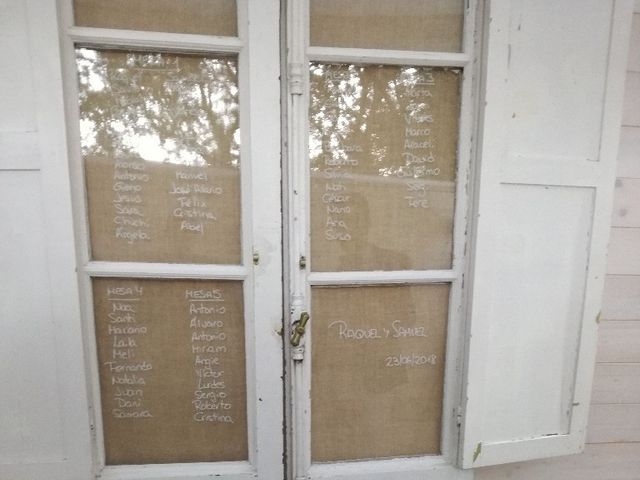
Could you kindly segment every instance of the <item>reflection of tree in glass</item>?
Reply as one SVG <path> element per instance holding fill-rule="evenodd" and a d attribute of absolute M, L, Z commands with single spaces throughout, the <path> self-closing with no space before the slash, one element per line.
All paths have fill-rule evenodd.
<path fill-rule="evenodd" d="M 312 171 L 320 171 L 325 154 L 333 160 L 346 160 L 352 153 L 354 145 L 363 147 L 358 172 L 362 174 L 392 176 L 408 164 L 398 152 L 402 147 L 407 116 L 414 118 L 428 113 L 430 109 L 428 99 L 406 94 L 423 86 L 432 84 L 431 69 L 424 67 L 403 67 L 370 65 L 366 66 L 312 63 L 310 67 L 310 125 L 309 142 Z"/>
<path fill-rule="evenodd" d="M 79 79 L 80 114 L 82 151 L 84 156 L 106 156 L 110 158 L 127 158 L 197 166 L 238 167 L 240 139 L 238 121 L 237 61 L 231 58 L 210 58 L 192 55 L 104 51 L 83 48 L 77 50 L 77 64 Z"/>

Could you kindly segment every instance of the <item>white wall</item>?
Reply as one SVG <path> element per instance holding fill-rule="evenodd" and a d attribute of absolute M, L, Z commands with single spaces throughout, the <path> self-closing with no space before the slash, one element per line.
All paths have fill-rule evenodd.
<path fill-rule="evenodd" d="M 605 289 L 599 335 L 599 345 L 588 430 L 588 444 L 584 454 L 539 461 L 526 462 L 478 469 L 475 480 L 640 480 L 640 1 L 636 1 L 625 94 L 625 105 L 618 163 L 618 170 Z"/>

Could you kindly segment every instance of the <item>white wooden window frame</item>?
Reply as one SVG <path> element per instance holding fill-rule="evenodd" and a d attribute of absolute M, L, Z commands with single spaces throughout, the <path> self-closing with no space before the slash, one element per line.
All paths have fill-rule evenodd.
<path fill-rule="evenodd" d="M 281 272 L 281 239 L 280 192 L 276 186 L 281 182 L 280 155 L 279 43 L 278 39 L 279 5 L 275 0 L 237 0 L 238 37 L 231 37 L 80 27 L 74 26 L 72 0 L 58 0 L 69 158 L 78 255 L 78 268 L 92 426 L 94 475 L 107 480 L 179 479 L 202 480 L 215 476 L 223 480 L 283 477 L 283 440 L 272 434 L 282 432 L 282 389 L 281 385 L 282 343 L 279 333 L 282 317 Z M 80 141 L 77 76 L 74 49 L 79 46 L 145 51 L 182 52 L 209 54 L 234 54 L 238 57 L 241 146 L 241 201 L 242 259 L 240 265 L 210 265 L 91 261 L 88 216 Z M 105 466 L 105 459 L 91 280 L 102 277 L 231 280 L 243 282 L 245 334 L 248 439 L 248 460 L 235 462 L 179 463 L 160 465 Z M 268 268 L 253 263 L 254 253 L 261 255 Z"/>
<path fill-rule="evenodd" d="M 446 283 L 451 284 L 447 335 L 441 444 L 442 454 L 430 456 L 328 463 L 313 463 L 311 459 L 311 356 L 309 351 L 312 343 L 311 332 L 308 328 L 302 346 L 292 349 L 289 358 L 291 408 L 288 420 L 292 449 L 289 455 L 291 478 L 300 479 L 365 480 L 404 480 L 422 478 L 433 480 L 471 479 L 472 472 L 460 470 L 454 467 L 458 453 L 459 420 L 462 382 L 462 359 L 464 348 L 464 317 L 463 288 L 466 265 L 466 238 L 470 197 L 467 187 L 471 177 L 472 139 L 475 112 L 476 66 L 479 27 L 476 14 L 479 2 L 475 0 L 465 2 L 462 53 L 426 52 L 309 46 L 309 0 L 287 2 L 288 89 L 287 102 L 288 126 L 287 202 L 289 206 L 288 228 L 289 302 L 292 324 L 304 310 L 309 312 L 312 286 L 329 285 L 423 284 Z M 459 128 L 454 223 L 454 242 L 452 268 L 440 270 L 368 271 L 358 272 L 312 272 L 312 261 L 309 257 L 310 207 L 310 190 L 308 140 L 309 64 L 313 61 L 346 63 L 444 67 L 457 67 L 463 69 Z M 307 258 L 307 267 L 301 270 L 298 266 L 300 257 Z"/>

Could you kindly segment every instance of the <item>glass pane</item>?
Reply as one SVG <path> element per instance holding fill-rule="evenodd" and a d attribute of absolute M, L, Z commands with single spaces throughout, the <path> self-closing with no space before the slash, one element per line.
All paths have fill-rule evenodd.
<path fill-rule="evenodd" d="M 403 50 L 457 52 L 462 50 L 462 41 L 464 10 L 463 0 L 310 0 L 310 44 L 315 46 Z"/>
<path fill-rule="evenodd" d="M 315 462 L 431 454 L 439 454 L 441 425 L 446 327 L 448 308 L 449 285 L 438 284 L 422 286 L 393 286 L 326 288 L 312 288 L 312 299 L 312 458 Z"/>
<path fill-rule="evenodd" d="M 314 271 L 432 269 L 451 268 L 461 70 L 443 68 L 345 65 L 312 63 L 310 69 L 310 131 L 309 142 L 311 166 L 311 266 Z"/>
<path fill-rule="evenodd" d="M 106 458 L 106 464 L 137 464 L 183 462 L 199 462 L 247 459 L 247 439 L 243 296 L 241 283 L 217 281 L 94 279 L 93 288 Z"/>
<path fill-rule="evenodd" d="M 73 0 L 75 24 L 79 26 L 120 29 L 227 36 L 237 36 L 237 9 L 235 0 L 79 0 Z"/>
<path fill-rule="evenodd" d="M 241 253 L 240 176 L 237 69 L 236 58 L 78 49 L 77 57 L 79 79 L 81 144 L 85 167 L 92 255 L 94 260 L 160 262 L 238 264 Z"/>

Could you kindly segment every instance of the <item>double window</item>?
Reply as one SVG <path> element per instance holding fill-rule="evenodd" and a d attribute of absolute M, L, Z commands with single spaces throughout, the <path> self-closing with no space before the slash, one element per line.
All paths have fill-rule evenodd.
<path fill-rule="evenodd" d="M 465 478 L 473 467 L 575 452 L 584 440 L 615 158 L 622 73 L 616 54 L 624 42 L 625 7 L 618 2 L 591 1 L 559 6 L 518 1 L 339 1 L 209 0 L 114 2 L 60 0 L 61 51 L 64 76 L 67 133 L 83 315 L 83 334 L 92 423 L 95 427 L 93 469 L 105 478 L 326 478 Z M 591 12 L 575 22 L 574 12 Z"/>

